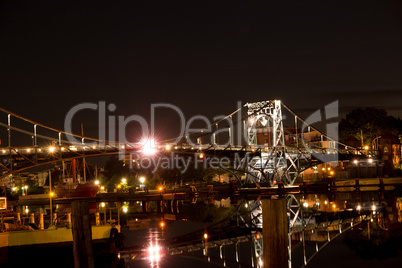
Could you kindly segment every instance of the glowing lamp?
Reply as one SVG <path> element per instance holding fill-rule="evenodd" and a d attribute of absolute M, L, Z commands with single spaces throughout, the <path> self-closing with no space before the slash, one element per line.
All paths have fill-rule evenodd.
<path fill-rule="evenodd" d="M 142 152 L 146 155 L 152 155 L 156 153 L 155 145 L 155 141 L 152 139 L 145 139 L 141 142 L 143 145 L 143 147 Z"/>

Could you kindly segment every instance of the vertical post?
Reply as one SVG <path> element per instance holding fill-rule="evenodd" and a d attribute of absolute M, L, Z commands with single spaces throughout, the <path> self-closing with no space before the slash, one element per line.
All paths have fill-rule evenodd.
<path fill-rule="evenodd" d="M 71 214 L 72 213 L 67 213 L 67 220 L 68 226 L 71 226 L 72 221 Z"/>
<path fill-rule="evenodd" d="M 223 248 L 223 266 L 226 267 L 226 261 L 225 248 Z"/>
<path fill-rule="evenodd" d="M 142 200 L 142 205 L 143 213 L 147 213 L 148 211 L 147 212 L 148 202 L 144 200 L 143 202 Z"/>
<path fill-rule="evenodd" d="M 98 210 L 95 214 L 96 220 L 96 226 L 99 226 L 100 224 L 100 214 Z"/>
<path fill-rule="evenodd" d="M 285 198 L 281 198 L 279 199 L 265 199 L 261 201 L 262 205 L 263 227 L 263 267 L 288 267 L 288 231 L 287 208 L 287 203 Z"/>
<path fill-rule="evenodd" d="M 323 139 L 323 135 L 320 135 L 321 144 L 321 148 L 324 148 Z M 326 148 L 327 148 L 327 147 L 326 146 Z"/>
<path fill-rule="evenodd" d="M 31 213 L 30 216 L 29 223 L 35 224 L 35 222 L 34 213 Z"/>
<path fill-rule="evenodd" d="M 83 158 L 83 173 L 84 183 L 86 183 L 86 161 L 84 156 Z"/>
<path fill-rule="evenodd" d="M 302 237 L 303 253 L 303 264 L 305 265 L 307 264 L 306 253 L 305 237 L 305 232 L 303 229 L 302 233 Z"/>
<path fill-rule="evenodd" d="M 0 212 L 1 216 L 1 225 L 0 229 L 3 233 L 4 229 L 4 217 L 3 212 Z"/>
<path fill-rule="evenodd" d="M 10 167 L 10 171 L 14 170 L 13 169 L 12 157 L 11 140 L 11 116 L 12 115 L 8 114 L 8 143 L 9 153 Z"/>
<path fill-rule="evenodd" d="M 52 215 L 52 195 L 51 180 L 51 171 L 49 168 L 49 194 L 50 210 L 50 226 L 54 225 L 53 224 Z"/>
<path fill-rule="evenodd" d="M 231 147 L 233 144 L 232 129 L 232 120 L 230 120 L 231 123 L 229 128 L 228 129 L 229 133 L 228 131 L 229 137 L 229 146 Z M 231 115 L 230 118 L 231 119 L 232 119 Z"/>
<path fill-rule="evenodd" d="M 83 171 L 84 183 L 86 183 L 86 162 L 85 157 L 83 157 Z M 83 126 L 82 122 L 81 124 L 81 128 L 82 140 L 82 150 L 84 155 L 85 155 L 84 139 Z"/>
<path fill-rule="evenodd" d="M 34 145 L 36 148 L 37 144 L 37 126 L 35 123 L 34 128 Z"/>
<path fill-rule="evenodd" d="M 174 200 L 172 201 L 173 203 L 173 214 L 177 214 L 179 213 L 178 204 L 179 206 L 179 202 L 178 200 Z"/>
<path fill-rule="evenodd" d="M 156 200 L 157 206 L 157 213 L 163 213 L 162 208 L 162 200 L 158 200 L 157 202 Z"/>
<path fill-rule="evenodd" d="M 73 242 L 74 264 L 76 268 L 93 268 L 94 266 L 93 250 L 92 243 L 92 233 L 90 220 L 89 213 L 89 203 L 82 201 L 74 201 L 71 203 L 72 213 L 72 226 Z"/>
<path fill-rule="evenodd" d="M 42 213 L 40 213 L 39 220 L 39 227 L 42 231 L 44 228 L 44 214 Z"/>
<path fill-rule="evenodd" d="M 37 143 L 37 126 L 35 123 L 34 128 L 34 142 L 33 146 L 34 144 L 35 154 L 35 162 L 38 163 L 38 159 L 37 150 L 38 152 Z"/>
<path fill-rule="evenodd" d="M 254 262 L 254 258 L 255 254 L 254 251 L 254 247 L 250 247 L 251 249 L 251 266 L 254 267 L 255 267 Z"/>
<path fill-rule="evenodd" d="M 295 137 L 297 152 L 298 156 L 299 154 L 299 142 L 298 131 L 297 116 L 295 116 L 295 132 L 296 138 Z M 300 157 L 297 157 L 297 170 L 300 170 Z"/>
<path fill-rule="evenodd" d="M 8 114 L 8 147 L 11 147 L 11 116 L 12 115 Z"/>
<path fill-rule="evenodd" d="M 72 171 L 73 179 L 73 183 L 76 183 L 76 160 L 74 159 L 72 159 Z"/>
<path fill-rule="evenodd" d="M 297 120 L 297 116 L 295 116 L 295 132 L 296 138 L 295 136 L 296 140 L 295 139 L 296 143 L 296 147 L 298 148 L 299 147 L 298 144 L 298 127 Z"/>
<path fill-rule="evenodd" d="M 236 261 L 238 264 L 239 260 L 239 253 L 238 244 L 236 241 L 235 245 L 236 255 Z"/>
<path fill-rule="evenodd" d="M 118 202 L 117 209 L 118 224 L 118 228 L 120 228 L 120 214 L 121 206 L 121 202 Z"/>
<path fill-rule="evenodd" d="M 167 209 L 168 213 L 173 213 L 172 210 L 172 201 L 171 200 L 167 200 Z"/>
<path fill-rule="evenodd" d="M 65 179 L 65 163 L 63 159 L 62 164 L 62 178 Z"/>

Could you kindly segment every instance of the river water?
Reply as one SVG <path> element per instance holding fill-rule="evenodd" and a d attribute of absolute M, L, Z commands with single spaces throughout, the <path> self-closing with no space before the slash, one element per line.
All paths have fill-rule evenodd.
<path fill-rule="evenodd" d="M 331 242 L 314 257 L 307 267 L 399 267 L 402 262 L 402 193 L 398 191 L 374 192 L 362 192 L 359 196 L 354 192 L 341 192 L 331 195 L 321 193 L 295 196 L 302 206 L 305 217 L 316 223 L 338 219 L 356 218 L 360 215 L 372 215 L 373 220 L 365 220 L 351 229 L 340 234 L 339 230 L 335 230 L 330 233 L 323 232 L 306 239 L 304 247 L 300 240 L 300 235 L 292 235 L 292 267 L 302 267 L 304 260 L 304 251 L 307 255 L 306 259 L 310 258 L 315 251 L 317 246 L 321 247 L 328 241 L 327 237 L 331 237 Z M 225 260 L 226 267 L 255 267 L 258 261 L 255 257 L 254 245 L 253 241 L 225 246 L 221 249 L 217 247 L 208 249 L 207 255 L 203 249 L 183 255 L 171 256 L 167 254 L 169 244 L 174 238 L 199 231 L 197 235 L 202 234 L 207 227 L 228 217 L 236 211 L 245 212 L 249 209 L 245 203 L 240 200 L 235 204 L 228 198 L 213 201 L 209 200 L 185 201 L 179 204 L 180 215 L 176 215 L 179 220 L 172 220 L 172 215 L 151 213 L 145 215 L 137 213 L 142 210 L 139 203 L 127 203 L 123 205 L 124 210 L 120 215 L 121 231 L 125 236 L 125 252 L 131 252 L 129 257 L 125 259 L 127 267 L 223 267 L 222 255 Z M 21 251 L 17 257 L 13 257 L 5 267 L 19 267 L 25 262 L 19 256 L 28 256 L 32 259 L 30 263 L 46 267 L 68 267 L 72 267 L 72 258 L 71 249 L 65 248 L 53 249 L 52 257 L 47 260 L 46 255 L 49 251 L 45 249 L 39 253 Z M 39 207 L 24 207 L 20 209 L 29 213 L 45 210 Z M 233 216 L 229 226 L 235 226 L 240 221 Z M 133 221 L 144 223 L 132 229 Z M 109 219 L 109 214 L 101 214 L 101 220 L 105 216 Z M 116 204 L 106 204 L 106 206 L 113 206 Z"/>
<path fill-rule="evenodd" d="M 303 207 L 304 214 L 317 222 L 328 220 L 355 218 L 361 215 L 372 215 L 373 220 L 363 221 L 358 225 L 340 234 L 338 230 L 333 231 L 329 234 L 332 241 L 316 255 L 309 263 L 308 267 L 354 267 L 358 266 L 367 267 L 398 267 L 402 261 L 402 194 L 396 191 L 383 193 L 377 192 L 363 192 L 359 195 L 353 192 L 341 192 L 330 196 L 324 193 L 318 194 L 298 195 L 297 198 Z M 164 243 L 175 237 L 198 230 L 202 230 L 221 219 L 214 214 L 219 210 L 224 214 L 230 215 L 236 206 L 230 204 L 230 200 L 219 200 L 210 205 L 207 200 L 199 200 L 197 204 L 183 204 L 184 210 L 189 213 L 187 220 L 171 221 L 160 218 L 151 220 L 148 228 L 140 230 L 131 230 L 126 226 L 121 229 L 126 236 L 126 248 L 141 247 L 145 250 L 154 249 L 157 245 L 162 252 L 158 258 L 150 257 L 140 260 L 136 259 L 127 261 L 127 267 L 222 267 L 219 247 L 209 249 L 210 262 L 201 249 L 184 256 L 168 256 L 163 254 Z M 238 244 L 237 256 L 234 244 L 224 247 L 224 255 L 227 267 L 240 267 L 235 261 L 237 257 L 244 267 L 251 267 L 256 265 L 256 258 L 252 259 L 254 243 L 252 241 Z M 327 233 L 325 232 L 305 241 L 305 250 L 308 260 L 315 251 L 317 244 L 320 248 L 327 240 Z M 302 267 L 304 259 L 303 247 L 297 236 L 293 236 L 292 267 Z M 131 217 L 127 215 L 127 220 Z"/>

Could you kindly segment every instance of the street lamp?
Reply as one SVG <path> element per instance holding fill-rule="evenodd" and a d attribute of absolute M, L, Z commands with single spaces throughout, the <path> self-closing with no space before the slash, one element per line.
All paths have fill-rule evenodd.
<path fill-rule="evenodd" d="M 144 186 L 145 181 L 145 177 L 141 177 L 139 178 L 141 185 L 140 183 L 140 188 L 145 188 L 145 184 Z"/>
<path fill-rule="evenodd" d="M 124 184 L 128 182 L 127 181 L 126 178 L 122 178 L 121 182 Z"/>

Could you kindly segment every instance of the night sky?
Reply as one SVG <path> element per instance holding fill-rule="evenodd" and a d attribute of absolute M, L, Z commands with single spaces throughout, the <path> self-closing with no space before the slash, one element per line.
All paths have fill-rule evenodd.
<path fill-rule="evenodd" d="M 166 102 L 179 106 L 188 117 L 199 113 L 210 117 L 235 111 L 237 101 L 248 102 L 279 99 L 298 113 L 305 116 L 333 101 L 339 100 L 342 115 L 354 108 L 372 106 L 387 109 L 390 114 L 402 117 L 402 7 L 399 1 L 306 1 L 302 0 L 290 1 L 89 1 L 72 3 L 68 1 L 10 1 L 0 3 L 0 55 L 1 107 L 56 128 L 63 128 L 64 117 L 70 108 L 79 103 L 104 101 L 116 104 L 115 115 L 148 115 L 151 103 Z M 82 115 L 81 119 L 90 135 L 97 128 L 96 113 Z M 168 117 L 169 113 L 160 116 Z"/>

